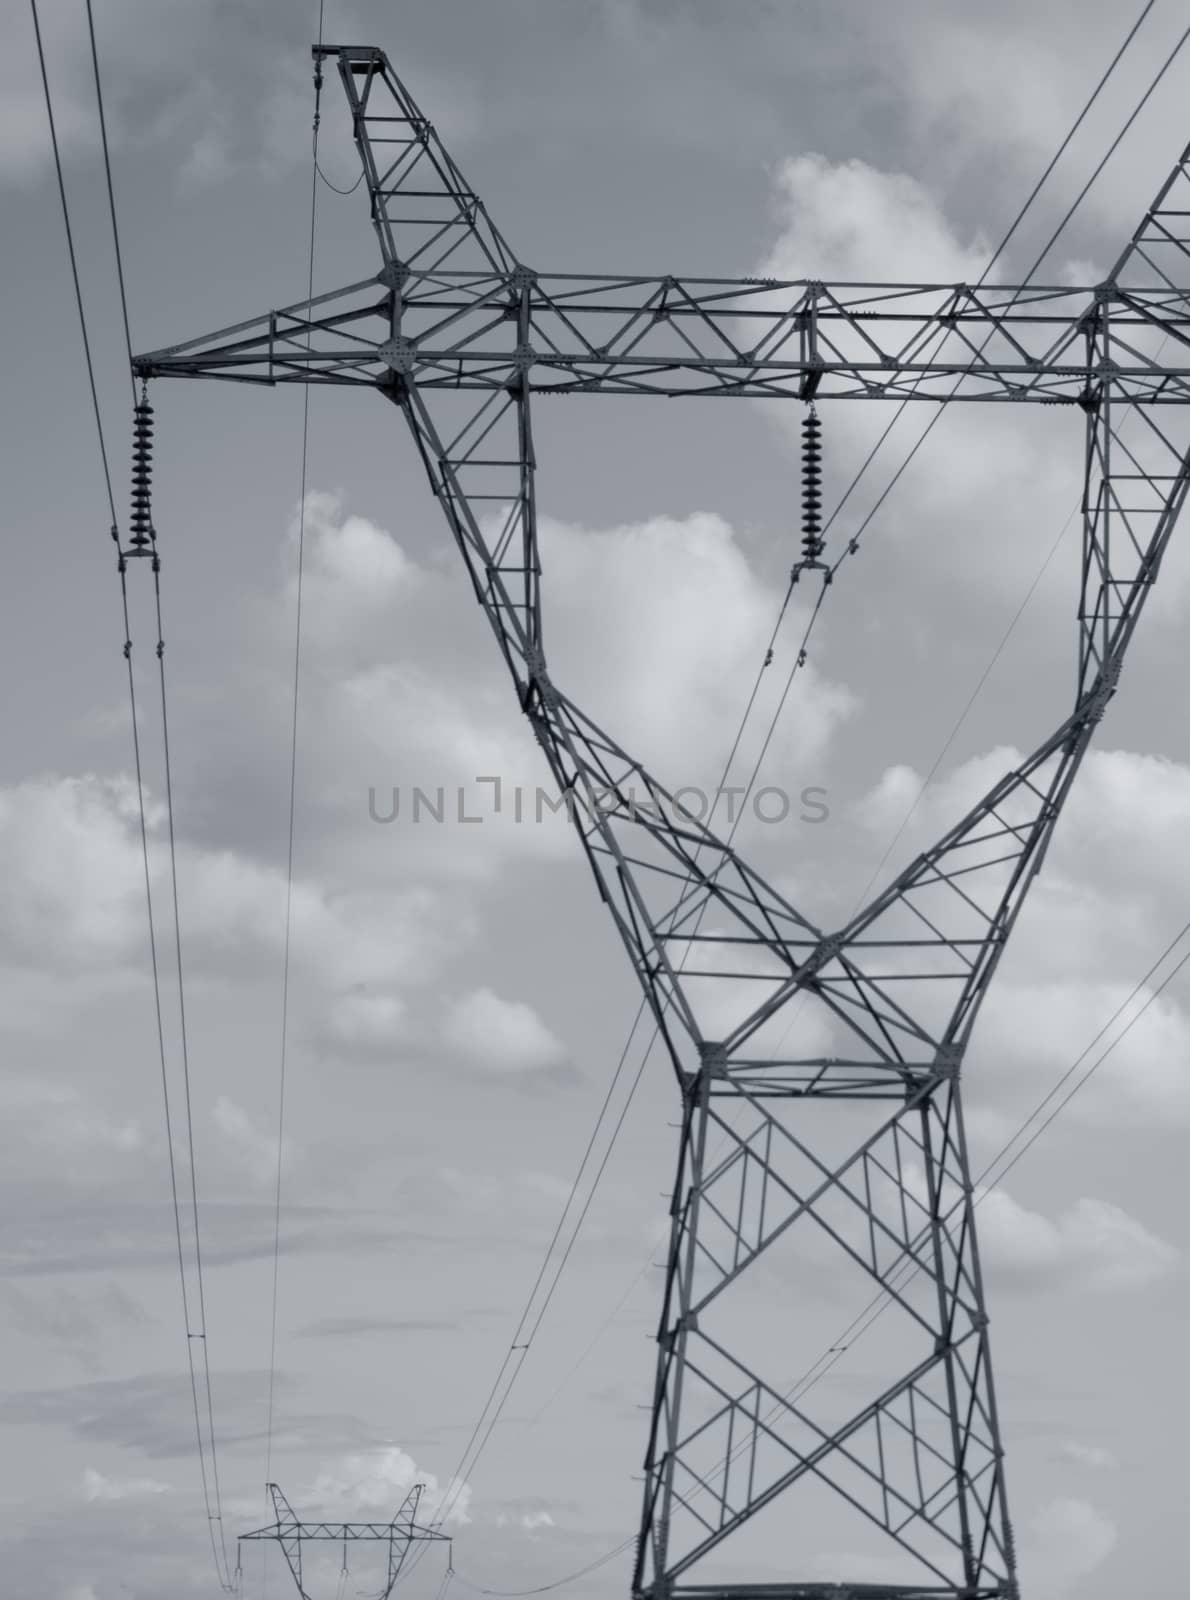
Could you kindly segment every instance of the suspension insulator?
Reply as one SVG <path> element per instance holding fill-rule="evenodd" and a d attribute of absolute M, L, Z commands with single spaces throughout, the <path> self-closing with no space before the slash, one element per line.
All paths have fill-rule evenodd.
<path fill-rule="evenodd" d="M 151 494 L 153 438 L 153 409 L 142 391 L 142 399 L 134 408 L 134 437 L 132 457 L 132 474 L 130 528 L 130 544 L 138 549 L 144 549 L 155 541 L 155 530 L 152 523 Z"/>
<path fill-rule="evenodd" d="M 817 562 L 824 547 L 821 532 L 821 448 L 820 440 L 821 424 L 816 412 L 812 408 L 803 421 L 802 497 L 803 501 L 803 562 Z"/>

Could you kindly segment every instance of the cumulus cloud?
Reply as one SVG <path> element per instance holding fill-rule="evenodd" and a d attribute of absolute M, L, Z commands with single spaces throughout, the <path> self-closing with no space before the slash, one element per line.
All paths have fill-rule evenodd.
<path fill-rule="evenodd" d="M 310 631 L 306 640 L 315 650 L 332 651 L 343 666 L 359 648 L 377 644 L 376 630 L 382 627 L 390 638 L 400 607 L 416 598 L 428 578 L 391 534 L 366 517 L 348 511 L 343 495 L 311 490 L 305 500 L 306 557 L 303 578 L 303 623 Z M 295 570 L 298 521 L 295 513 L 287 531 L 289 566 Z M 296 584 L 296 572 L 289 580 L 290 599 Z"/>
<path fill-rule="evenodd" d="M 178 872 L 187 963 L 191 973 L 234 983 L 275 970 L 284 945 L 287 898 L 292 916 L 291 955 L 302 984 L 294 986 L 296 1003 L 320 1014 L 343 1041 L 395 1035 L 402 1009 L 401 988 L 423 982 L 470 931 L 467 912 L 426 886 L 348 886 L 297 877 L 289 891 L 284 871 L 228 849 L 204 849 L 183 840 L 178 847 Z M 91 777 L 35 780 L 0 791 L 0 869 L 11 889 L 0 909 L 0 946 L 9 966 L 75 974 L 116 984 L 147 962 L 147 922 L 135 793 L 125 781 Z M 150 799 L 148 813 L 156 908 L 169 905 L 168 864 L 160 805 Z"/>
<path fill-rule="evenodd" d="M 683 519 L 656 517 L 642 523 L 592 531 L 548 518 L 542 522 L 543 592 L 552 673 L 557 685 L 670 788 L 716 780 L 754 682 L 760 646 L 771 634 L 780 597 L 756 575 L 731 526 L 720 515 L 702 512 Z M 810 661 L 786 703 L 765 771 L 778 779 L 800 777 L 803 785 L 816 781 L 834 731 L 855 706 L 851 692 L 825 679 Z M 754 741 L 769 724 L 786 674 L 777 668 L 763 680 L 753 718 Z M 755 749 L 742 747 L 739 770 L 746 770 Z M 798 616 L 789 622 L 788 638 L 799 632 Z"/>
<path fill-rule="evenodd" d="M 946 218 L 940 199 L 912 176 L 883 172 L 858 159 L 833 163 L 817 153 L 787 158 L 776 171 L 771 206 L 781 232 L 762 265 L 762 275 L 785 278 L 832 278 L 892 282 L 974 283 L 981 276 L 993 249 L 982 234 L 964 243 Z"/>
<path fill-rule="evenodd" d="M 443 1037 L 448 1046 L 458 1051 L 469 1063 L 494 1073 L 519 1076 L 544 1072 L 559 1067 L 567 1057 L 565 1046 L 554 1036 L 528 1004 L 503 999 L 487 988 L 481 987 L 461 997 L 446 1018 L 443 1028 Z"/>
<path fill-rule="evenodd" d="M 1179 1252 L 1116 1205 L 1084 1196 L 1054 1221 L 1026 1208 L 1000 1189 L 980 1193 L 979 1228 L 981 1252 L 989 1267 L 1031 1278 L 1057 1290 L 1070 1285 L 1107 1293 L 1141 1289 L 1169 1275 L 1178 1265 Z"/>
<path fill-rule="evenodd" d="M 0 791 L 0 873 L 9 887 L 0 921 L 0 938 L 10 960 L 87 968 L 127 956 L 144 926 L 144 883 L 135 830 L 137 813 L 135 788 L 126 778 L 106 779 L 90 775 L 77 778 L 30 780 Z M 159 807 L 150 806 L 149 819 L 157 827 L 162 820 Z"/>
<path fill-rule="evenodd" d="M 108 1478 L 89 1466 L 84 1472 L 82 1488 L 83 1498 L 89 1502 L 113 1502 L 131 1500 L 149 1499 L 172 1492 L 172 1486 L 158 1480 L 146 1478 L 118 1480 Z"/>
<path fill-rule="evenodd" d="M 407 1036 L 407 1005 L 401 998 L 390 994 L 370 994 L 366 992 L 345 994 L 335 1001 L 328 1017 L 328 1030 L 332 1038 L 352 1048 L 386 1050 Z"/>
<path fill-rule="evenodd" d="M 1010 1073 L 1014 1086 L 1029 1084 L 1036 1100 L 1082 1057 L 1069 1086 L 1094 1069 L 1086 1089 L 1073 1096 L 1062 1114 L 1081 1124 L 1101 1128 L 1185 1125 L 1190 1119 L 1190 1017 L 1176 997 L 1155 994 L 1151 983 L 1132 995 L 1132 983 L 1093 979 L 1036 984 L 1016 980 L 991 989 L 972 1048 L 973 1078 L 981 1094 L 995 1092 L 995 1082 L 987 1075 Z"/>
<path fill-rule="evenodd" d="M 415 1484 L 423 1484 L 417 1518 L 424 1526 L 435 1522 L 445 1502 L 450 1502 L 443 1524 L 462 1526 L 470 1521 L 471 1486 L 454 1479 L 441 1486 L 436 1476 L 421 1469 L 412 1457 L 393 1444 L 369 1453 L 343 1456 L 320 1471 L 295 1508 L 300 1517 L 317 1510 L 329 1516 L 344 1509 L 358 1518 L 357 1513 L 369 1511 L 387 1513 L 390 1518 Z"/>
<path fill-rule="evenodd" d="M 326 757 L 320 803 L 339 847 L 391 879 L 411 869 L 464 878 L 489 874 L 509 858 L 577 859 L 578 847 L 547 765 L 498 666 L 490 637 L 455 569 L 414 565 L 394 534 L 352 515 L 343 501 L 320 495 L 306 501 L 315 533 L 312 584 L 304 611 L 311 635 L 307 712 Z M 540 524 L 545 629 L 551 672 L 558 688 L 671 790 L 691 784 L 713 792 L 753 685 L 761 648 L 771 634 L 781 596 L 761 577 L 726 520 L 710 512 L 599 529 L 543 517 Z M 767 758 L 766 773 L 793 793 L 820 781 L 835 731 L 855 706 L 850 692 L 825 677 L 810 660 L 789 696 Z M 736 771 L 750 765 L 778 702 L 794 636 L 804 619 L 797 603 L 760 691 Z M 376 602 L 389 584 L 388 609 Z"/>

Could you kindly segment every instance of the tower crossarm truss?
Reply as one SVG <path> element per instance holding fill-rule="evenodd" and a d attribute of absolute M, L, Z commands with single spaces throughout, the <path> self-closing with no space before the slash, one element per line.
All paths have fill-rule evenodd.
<path fill-rule="evenodd" d="M 521 266 L 474 272 L 389 265 L 375 277 L 139 358 L 142 376 L 215 377 L 267 383 L 303 382 L 376 385 L 396 374 L 426 389 L 502 390 L 525 374 L 537 392 L 803 399 L 972 400 L 1085 406 L 1106 377 L 1121 398 L 1147 404 L 1184 403 L 1190 396 L 1190 298 L 1183 291 L 1124 289 L 1111 282 L 1094 286 L 834 283 L 811 280 L 676 278 L 536 272 Z M 1100 306 L 1110 306 L 1116 341 L 1110 368 L 1091 339 Z M 1153 352 L 1167 332 L 1176 348 L 1163 360 Z M 520 320 L 522 339 L 508 340 L 508 323 Z"/>
<path fill-rule="evenodd" d="M 1190 484 L 1190 323 L 1187 155 L 1178 162 L 1107 281 L 1090 289 L 592 276 L 535 273 L 517 260 L 381 50 L 327 46 L 347 95 L 383 265 L 378 277 L 135 361 L 139 375 L 374 385 L 401 413 L 639 980 L 677 1080 L 682 1113 L 634 1589 L 635 1595 L 807 1600 L 844 1593 L 876 1600 L 1016 1600 L 1018 1593 L 961 1102 L 961 1069 L 974 1022 L 1120 668 Z M 547 392 L 988 401 L 1078 405 L 1083 415 L 1085 473 L 1077 686 L 1047 736 L 840 930 L 824 933 L 567 696 L 550 675 L 543 615 L 531 404 Z M 731 1291 L 782 1241 L 804 1237 L 889 1299 L 885 1371 L 845 1402 L 779 1378 L 802 1322 L 793 1296 L 772 1291 L 763 1330 Z M 837 1586 L 792 1569 L 771 1585 L 733 1578 L 744 1527 L 780 1499 L 788 1569 L 816 1547 L 822 1506 L 871 1535 L 891 1561 L 889 1582 Z M 299 1584 L 302 1527 L 280 1503 L 275 1529 Z"/>
<path fill-rule="evenodd" d="M 409 1549 L 413 1543 L 450 1542 L 449 1535 L 416 1524 L 416 1514 L 423 1484 L 413 1485 L 390 1523 L 356 1522 L 352 1523 L 300 1522 L 278 1485 L 269 1484 L 268 1491 L 275 1510 L 276 1523 L 239 1536 L 242 1541 L 273 1541 L 280 1545 L 302 1600 L 311 1600 L 303 1584 L 302 1544 L 312 1542 L 331 1542 L 342 1545 L 345 1553 L 348 1545 L 362 1542 L 387 1543 L 387 1582 L 374 1600 L 387 1600 L 392 1593 Z"/>

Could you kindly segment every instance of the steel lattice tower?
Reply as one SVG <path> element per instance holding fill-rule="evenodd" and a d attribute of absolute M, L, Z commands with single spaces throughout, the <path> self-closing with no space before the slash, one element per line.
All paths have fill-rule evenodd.
<path fill-rule="evenodd" d="M 137 375 L 372 386 L 401 411 L 537 738 L 571 811 L 592 869 L 639 979 L 679 1085 L 681 1133 L 633 1593 L 637 1596 L 868 1596 L 872 1600 L 1014 1600 L 1018 1593 L 961 1102 L 961 1068 L 978 1012 L 1117 676 L 1187 492 L 1190 437 L 1187 151 L 1106 280 L 1095 287 L 824 283 L 540 274 L 518 261 L 380 49 L 326 46 L 348 99 L 383 266 L 377 277 L 136 360 Z M 841 400 L 885 399 L 1067 405 L 1085 416 L 1085 481 L 1076 693 L 1044 742 L 842 928 L 824 933 L 701 823 L 552 681 L 543 640 L 532 415 L 535 396 L 554 393 Z M 842 1421 L 788 1397 L 751 1357 L 731 1291 L 791 1229 L 812 1224 L 898 1308 L 897 1369 Z M 774 1502 L 787 1514 L 813 1495 L 837 1501 L 897 1559 L 911 1558 L 918 1580 L 843 1586 L 808 1580 L 791 1535 L 780 1583 L 760 1585 L 733 1577 L 746 1523 Z M 783 1044 L 796 1008 L 817 1016 L 833 1041 L 827 1054 Z M 797 1306 L 773 1303 L 774 1323 Z"/>
<path fill-rule="evenodd" d="M 301 1600 L 310 1600 L 303 1579 L 302 1543 L 307 1542 L 333 1542 L 343 1546 L 345 1573 L 348 1545 L 363 1542 L 387 1544 L 387 1577 L 384 1585 L 372 1600 L 389 1600 L 411 1545 L 415 1543 L 439 1542 L 450 1543 L 449 1536 L 416 1524 L 416 1516 L 423 1485 L 416 1483 L 406 1496 L 390 1523 L 306 1523 L 298 1518 L 278 1486 L 270 1483 L 268 1489 L 275 1511 L 275 1524 L 239 1536 L 241 1541 L 270 1541 L 279 1544 L 289 1567 Z"/>

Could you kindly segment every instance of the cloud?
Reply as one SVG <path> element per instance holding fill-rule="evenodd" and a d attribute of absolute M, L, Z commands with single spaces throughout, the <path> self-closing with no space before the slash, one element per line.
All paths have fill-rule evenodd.
<path fill-rule="evenodd" d="M 940 200 L 916 179 L 904 174 L 882 172 L 859 160 L 832 162 L 817 153 L 787 158 L 778 168 L 773 182 L 772 209 L 780 231 L 759 275 L 786 278 L 858 279 L 879 282 L 935 283 L 976 282 L 980 277 L 993 250 L 982 233 L 965 244 L 946 218 Z"/>
<path fill-rule="evenodd" d="M 390 1336 L 396 1334 L 428 1332 L 456 1332 L 457 1325 L 450 1321 L 359 1316 L 341 1316 L 321 1319 L 298 1330 L 298 1337 L 315 1338 L 350 1338 L 375 1335 Z"/>
<path fill-rule="evenodd" d="M 106 779 L 90 775 L 78 778 L 30 780 L 0 791 L 0 871 L 9 887 L 0 924 L 0 948 L 6 948 L 10 960 L 87 969 L 128 955 L 145 925 L 143 874 L 135 831 L 137 814 L 135 786 L 125 778 Z M 162 819 L 159 808 L 150 806 L 150 822 L 159 826 Z"/>
<path fill-rule="evenodd" d="M 311 649 L 303 664 L 305 726 L 323 754 L 311 802 L 322 826 L 319 848 L 387 880 L 489 877 L 510 859 L 576 860 L 580 851 L 565 813 L 555 814 L 556 784 L 494 655 L 492 641 L 455 566 L 414 563 L 405 546 L 417 530 L 381 528 L 352 512 L 343 498 L 319 493 L 306 498 L 311 555 L 303 616 Z M 600 528 L 541 518 L 544 621 L 552 676 L 562 691 L 665 784 L 714 789 L 754 682 L 763 643 L 770 636 L 781 600 L 722 516 L 700 513 Z M 850 693 L 824 677 L 812 659 L 788 696 L 765 769 L 793 793 L 819 780 L 835 731 L 854 708 Z M 798 599 L 760 689 L 736 772 L 752 762 L 778 701 L 802 613 Z"/>
<path fill-rule="evenodd" d="M 471 1486 L 453 1479 L 443 1488 L 435 1475 L 423 1471 L 410 1455 L 397 1446 L 390 1445 L 368 1453 L 347 1455 L 321 1470 L 295 1509 L 300 1517 L 306 1514 L 303 1507 L 329 1515 L 345 1507 L 357 1518 L 360 1512 L 377 1511 L 392 1516 L 416 1482 L 424 1485 L 418 1508 L 418 1523 L 432 1525 L 448 1497 L 451 1503 L 443 1524 L 461 1526 L 470 1522 Z"/>
<path fill-rule="evenodd" d="M 93 1445 L 112 1445 L 141 1452 L 151 1460 L 188 1460 L 195 1444 L 189 1380 L 180 1372 L 159 1372 L 118 1379 L 105 1378 L 77 1384 L 5 1394 L 0 1400 L 0 1417 L 10 1424 L 37 1425 L 67 1429 L 75 1438 Z M 218 1376 L 218 1397 L 223 1418 L 254 1416 L 260 1408 L 261 1374 L 224 1372 Z M 228 1448 L 240 1437 L 255 1437 L 257 1430 L 234 1426 L 225 1420 L 222 1442 Z M 106 1480 L 97 1475 L 97 1499 L 121 1498 L 103 1491 Z"/>
<path fill-rule="evenodd" d="M 278 1156 L 278 1143 L 275 1136 L 261 1133 L 245 1110 L 221 1094 L 214 1104 L 212 1118 L 223 1140 L 224 1148 L 232 1153 L 254 1183 L 259 1186 L 267 1186 L 275 1180 Z M 283 1141 L 285 1167 L 289 1170 L 297 1156 L 297 1152 L 288 1138 Z"/>
<path fill-rule="evenodd" d="M 1035 1101 L 1083 1056 L 1067 1087 L 1072 1088 L 1094 1067 L 1094 1075 L 1062 1110 L 1072 1121 L 1096 1128 L 1184 1126 L 1190 1121 L 1190 1017 L 1179 1000 L 1167 994 L 1156 996 L 1153 982 L 1141 988 L 1132 999 L 1133 983 L 1092 978 L 1044 983 L 1004 981 L 989 993 L 972 1046 L 972 1081 L 981 1097 L 1003 1092 L 997 1080 L 988 1075 L 1010 1073 L 1015 1087 L 1027 1084 Z M 1134 958 L 1137 966 L 1158 952 L 1151 950 Z"/>
<path fill-rule="evenodd" d="M 108 0 L 96 28 L 109 138 L 113 151 L 155 140 L 157 148 L 176 136 L 198 145 L 225 125 L 207 68 L 217 37 L 200 13 L 180 0 L 162 0 L 154 13 L 154 27 L 146 27 L 137 0 Z M 100 132 L 85 19 L 67 7 L 46 4 L 39 12 L 59 146 L 65 161 L 94 154 L 99 148 Z M 28 64 L 36 61 L 33 27 L 27 12 L 15 22 L 0 72 L 0 178 L 19 183 L 35 181 L 51 163 L 52 153 L 39 73 Z"/>
<path fill-rule="evenodd" d="M 1102 1565 L 1116 1545 L 1117 1531 L 1113 1521 L 1087 1502 L 1065 1496 L 1054 1500 L 1038 1510 L 1029 1522 L 1020 1552 L 1022 1583 L 1037 1600 L 1064 1600 L 1076 1593 L 1080 1582 Z"/>
<path fill-rule="evenodd" d="M 82 1490 L 83 1498 L 89 1502 L 108 1502 L 147 1499 L 173 1492 L 171 1485 L 149 1478 L 118 1480 L 108 1478 L 89 1466 L 84 1472 Z"/>
<path fill-rule="evenodd" d="M 377 645 L 386 635 L 390 640 L 395 616 L 423 590 L 429 578 L 391 534 L 367 518 L 347 511 L 343 495 L 311 490 L 305 499 L 305 532 L 307 551 L 303 581 L 303 622 L 312 632 L 306 639 L 316 650 L 333 651 L 340 662 L 350 657 L 356 645 Z M 295 587 L 298 522 L 296 512 L 287 531 L 289 563 L 295 574 L 289 580 L 292 601 Z"/>
<path fill-rule="evenodd" d="M 178 878 L 187 969 L 192 981 L 206 977 L 237 986 L 277 973 L 285 941 L 286 905 L 290 910 L 294 1009 L 347 1046 L 393 1041 L 405 1006 L 398 990 L 425 981 L 471 932 L 467 907 L 417 883 L 389 885 L 295 877 L 290 889 L 284 870 L 227 848 L 204 848 L 181 838 L 178 847 Z M 143 865 L 134 787 L 126 779 L 46 778 L 0 790 L 0 871 L 11 889 L 0 909 L 0 952 L 10 971 L 80 976 L 67 994 L 77 1006 L 98 987 L 116 988 L 146 971 L 148 948 Z M 147 810 L 151 867 L 159 937 L 167 939 L 170 884 L 163 811 L 150 795 Z M 11 1013 L 20 1019 L 22 985 L 13 986 Z M 135 1123 L 121 1135 L 135 1144 Z"/>
<path fill-rule="evenodd" d="M 394 994 L 345 993 L 334 1002 L 327 1019 L 327 1031 L 332 1039 L 350 1049 L 388 1053 L 392 1046 L 404 1040 L 408 1032 L 406 1020 L 408 1008 L 405 1002 Z"/>
<path fill-rule="evenodd" d="M 1081 1287 L 1104 1293 L 1140 1290 L 1166 1277 L 1175 1270 L 1180 1258 L 1177 1249 L 1152 1234 L 1120 1207 L 1106 1201 L 1082 1197 L 1054 1221 L 1022 1206 L 1002 1190 L 979 1191 L 979 1233 L 981 1253 L 990 1268 L 1039 1280 L 1048 1288 Z"/>
<path fill-rule="evenodd" d="M 24 1286 L 14 1281 L 0 1283 L 0 1319 L 13 1335 L 23 1335 L 44 1349 L 47 1343 L 69 1351 L 84 1369 L 96 1370 L 104 1342 L 113 1336 L 124 1336 L 150 1321 L 146 1308 L 113 1279 L 102 1285 L 89 1288 L 42 1284 Z"/>
<path fill-rule="evenodd" d="M 531 1007 L 522 1002 L 504 1000 L 489 989 L 481 987 L 463 996 L 450 1011 L 443 1026 L 443 1040 L 473 1065 L 496 1074 L 522 1076 L 543 1073 L 561 1066 L 568 1056 L 565 1047 L 550 1031 Z"/>
<path fill-rule="evenodd" d="M 48 1151 L 60 1158 L 93 1155 L 130 1156 L 141 1150 L 145 1142 L 139 1119 L 114 1119 L 72 1085 L 45 1077 L 35 1078 L 12 1071 L 0 1081 L 0 1108 L 4 1111 L 9 1128 L 18 1126 L 22 1144 L 34 1146 L 40 1153 L 39 1162 Z"/>
<path fill-rule="evenodd" d="M 539 1529 L 556 1527 L 554 1519 L 547 1510 L 541 1509 L 513 1515 L 501 1513 L 496 1516 L 495 1525 L 500 1528 L 513 1527 L 524 1531 L 532 1537 Z"/>
<path fill-rule="evenodd" d="M 438 1171 L 437 1178 L 449 1195 L 468 1209 L 486 1216 L 508 1213 L 515 1210 L 537 1218 L 545 1212 L 552 1215 L 571 1198 L 572 1182 L 548 1173 L 520 1171 L 513 1176 L 484 1174 L 473 1168 L 444 1167 Z"/>
<path fill-rule="evenodd" d="M 1055 1453 L 1058 1460 L 1094 1470 L 1104 1470 L 1118 1466 L 1118 1460 L 1111 1451 L 1104 1447 L 1071 1440 L 1061 1444 Z"/>
<path fill-rule="evenodd" d="M 139 1204 L 105 1193 L 102 1205 L 81 1185 L 78 1198 L 64 1205 L 60 1186 L 8 1183 L 0 1219 L 0 1266 L 10 1278 L 149 1269 L 177 1263 L 172 1214 L 164 1204 Z M 286 1205 L 279 1248 L 283 1255 L 328 1255 L 389 1249 L 399 1240 L 408 1248 L 439 1239 L 422 1231 L 394 1226 L 390 1215 L 359 1208 Z M 202 1200 L 203 1262 L 213 1267 L 272 1257 L 274 1243 L 274 1207 L 264 1202 L 249 1204 Z"/>
<path fill-rule="evenodd" d="M 590 530 L 552 519 L 542 520 L 543 604 L 554 682 L 669 787 L 713 783 L 734 737 L 759 666 L 760 646 L 771 634 L 781 597 L 759 579 L 729 523 L 708 511 L 680 519 L 661 517 L 608 529 Z M 785 705 L 766 769 L 774 781 L 799 777 L 804 785 L 816 781 L 836 726 L 855 709 L 852 693 L 824 678 L 811 660 Z M 769 725 L 785 676 L 783 659 L 763 680 L 753 715 L 752 740 L 740 749 L 740 770 L 746 770 L 763 728 Z M 786 643 L 804 627 L 800 596 L 793 605 Z"/>

